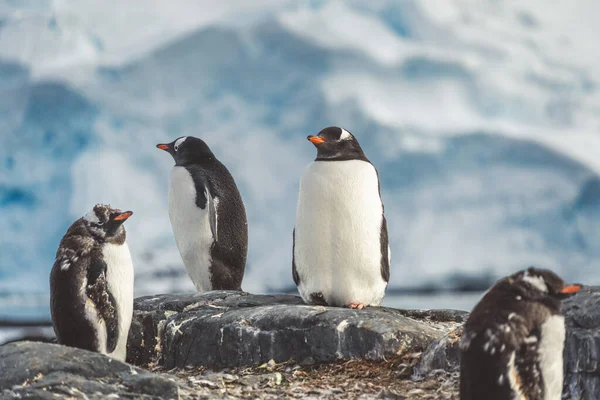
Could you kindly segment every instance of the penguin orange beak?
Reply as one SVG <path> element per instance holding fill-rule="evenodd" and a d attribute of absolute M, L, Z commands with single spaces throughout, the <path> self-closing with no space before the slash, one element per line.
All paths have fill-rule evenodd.
<path fill-rule="evenodd" d="M 128 219 L 133 213 L 132 211 L 128 211 L 117 215 L 117 216 L 113 218 L 113 220 L 118 221 L 123 221 Z"/>
<path fill-rule="evenodd" d="M 307 137 L 308 140 L 314 144 L 319 144 L 325 142 L 325 140 L 320 137 L 317 136 L 313 136 L 311 135 Z"/>
<path fill-rule="evenodd" d="M 570 285 L 566 285 L 561 291 L 562 294 L 573 294 L 578 292 L 582 287 L 582 285 L 576 284 L 572 284 Z"/>
<path fill-rule="evenodd" d="M 168 149 L 168 145 L 164 144 L 158 144 L 156 147 L 159 149 L 167 151 Z"/>

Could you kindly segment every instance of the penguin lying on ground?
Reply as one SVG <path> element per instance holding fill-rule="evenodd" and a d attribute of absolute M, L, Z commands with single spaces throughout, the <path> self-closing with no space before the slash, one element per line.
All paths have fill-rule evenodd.
<path fill-rule="evenodd" d="M 295 227 L 293 235 L 293 278 L 305 303 L 356 308 L 381 304 L 389 279 L 390 254 L 384 208 L 381 198 L 377 170 L 366 157 L 358 142 L 350 132 L 338 127 L 327 127 L 316 136 L 308 136 L 308 140 L 317 147 L 317 157 L 306 169 L 301 177 Z"/>
<path fill-rule="evenodd" d="M 169 216 L 177 245 L 187 271 L 198 292 L 213 290 L 241 290 L 247 254 L 248 231 L 245 208 L 240 194 L 233 178 L 227 169 L 215 156 L 203 140 L 189 136 L 179 138 L 169 144 L 157 144 L 158 148 L 168 152 L 175 161 L 175 165 L 171 171 L 169 183 Z"/>
<path fill-rule="evenodd" d="M 131 211 L 123 212 L 105 205 L 96 205 L 90 213 L 74 222 L 61 240 L 50 276 L 51 301 L 51 313 L 54 329 L 58 343 L 102 353 L 125 362 L 127 339 L 133 312 L 134 272 L 130 254 L 126 241 L 126 233 L 122 224 L 133 214 Z"/>
<path fill-rule="evenodd" d="M 565 336 L 564 318 L 561 314 L 561 300 L 578 292 L 582 285 L 567 285 L 556 275 L 549 270 L 530 268 L 498 281 L 474 308 L 465 325 L 461 342 L 460 395 L 461 400 L 507 400 L 511 399 L 544 400 L 560 400 L 563 384 L 563 351 Z"/>

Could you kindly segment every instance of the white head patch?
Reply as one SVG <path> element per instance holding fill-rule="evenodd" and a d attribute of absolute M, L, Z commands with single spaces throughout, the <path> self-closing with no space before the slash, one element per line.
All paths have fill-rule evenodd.
<path fill-rule="evenodd" d="M 532 276 L 527 273 L 523 276 L 523 278 L 522 279 L 527 282 L 529 283 L 537 289 L 542 292 L 548 292 L 548 289 L 546 284 L 543 278 L 538 276 Z"/>
<path fill-rule="evenodd" d="M 96 214 L 94 210 L 89 211 L 84 217 L 85 220 L 92 223 L 99 223 L 100 221 Z"/>
<path fill-rule="evenodd" d="M 175 151 L 177 151 L 182 143 L 187 139 L 187 136 L 179 138 L 175 143 L 174 146 Z"/>
<path fill-rule="evenodd" d="M 352 135 L 347 131 L 345 129 L 341 128 L 341 134 L 339 140 L 348 140 L 352 139 Z"/>

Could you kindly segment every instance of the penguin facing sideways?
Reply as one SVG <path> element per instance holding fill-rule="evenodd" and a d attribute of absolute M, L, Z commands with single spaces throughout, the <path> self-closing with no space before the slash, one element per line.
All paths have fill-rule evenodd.
<path fill-rule="evenodd" d="M 234 180 L 227 168 L 218 160 L 205 142 L 199 138 L 188 136 L 179 138 L 169 144 L 158 144 L 157 148 L 166 151 L 173 157 L 175 164 L 171 171 L 169 181 L 169 215 L 176 242 L 186 270 L 198 292 L 214 290 L 241 290 L 247 254 L 248 232 L 245 207 Z"/>
<path fill-rule="evenodd" d="M 377 170 L 366 157 L 357 140 L 350 132 L 339 127 L 329 127 L 322 130 L 317 135 L 306 138 L 317 148 L 317 157 L 305 170 L 300 181 L 295 228 L 293 234 L 293 278 L 304 301 L 309 304 L 337 306 L 361 309 L 365 306 L 377 306 L 381 304 L 389 279 L 390 252 L 388 244 L 387 226 L 381 197 Z"/>
<path fill-rule="evenodd" d="M 61 240 L 50 276 L 51 301 L 51 313 L 54 329 L 58 343 L 105 354 L 118 360 L 125 361 L 127 339 L 133 313 L 134 271 L 123 224 L 133 213 L 129 211 L 123 212 L 106 205 L 98 204 L 85 216 L 74 222 Z"/>
<path fill-rule="evenodd" d="M 566 285 L 561 278 L 548 270 L 531 267 L 500 280 L 489 290 L 474 308 L 464 327 L 464 333 L 461 339 L 460 400 L 477 400 L 481 399 L 498 400 L 556 400 L 560 399 L 563 385 L 563 351 L 565 336 L 564 318 L 561 312 L 561 301 L 582 289 L 580 284 Z"/>

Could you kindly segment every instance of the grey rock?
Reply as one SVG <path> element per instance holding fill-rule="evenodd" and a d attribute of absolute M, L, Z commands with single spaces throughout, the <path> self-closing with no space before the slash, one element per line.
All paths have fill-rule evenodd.
<path fill-rule="evenodd" d="M 460 366 L 460 339 L 464 331 L 463 326 L 459 326 L 450 330 L 449 333 L 431 343 L 424 352 L 415 369 L 416 377 L 425 377 L 434 371 L 439 370 L 443 370 L 447 372 L 455 372 L 459 370 Z"/>
<path fill-rule="evenodd" d="M 600 286 L 590 286 L 583 289 L 576 295 L 564 301 L 563 309 L 567 330 L 566 335 L 564 356 L 565 364 L 565 372 L 563 392 L 563 398 L 578 399 L 588 400 L 600 399 Z"/>
<path fill-rule="evenodd" d="M 28 398 L 53 399 L 60 397 L 103 399 L 110 395 L 129 398 L 150 399 L 175 399 L 179 397 L 177 384 L 166 378 L 109 358 L 101 354 L 54 344 L 34 342 L 17 342 L 0 346 L 0 392 L 3 398 Z"/>
<path fill-rule="evenodd" d="M 277 363 L 293 359 L 302 363 L 325 362 L 358 357 L 373 360 L 381 360 L 401 353 L 422 351 L 433 341 L 441 338 L 453 327 L 464 321 L 466 313 L 462 311 L 444 310 L 402 310 L 374 307 L 361 310 L 304 305 L 299 296 L 285 295 L 253 295 L 236 291 L 214 291 L 206 293 L 150 296 L 136 299 L 134 305 L 134 316 L 128 342 L 128 362 L 138 365 L 160 365 L 166 368 L 189 366 L 213 366 L 228 367 L 262 364 L 272 359 Z"/>

